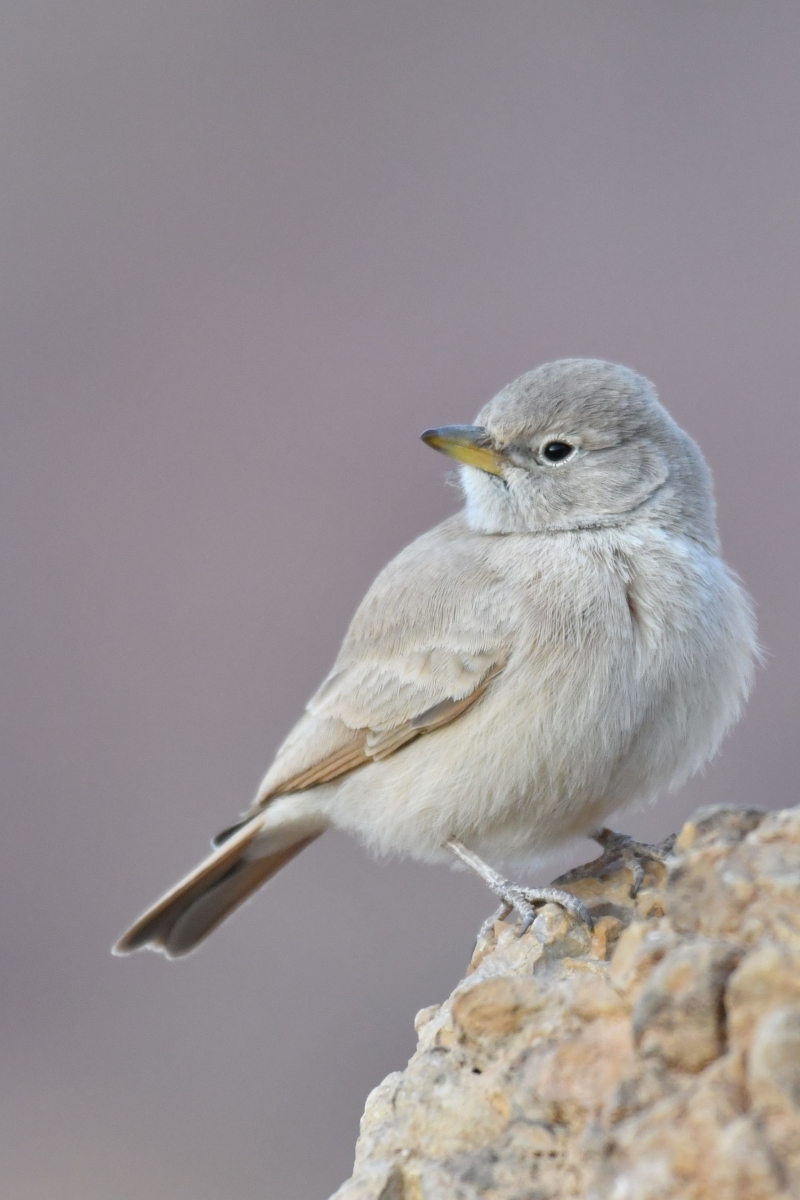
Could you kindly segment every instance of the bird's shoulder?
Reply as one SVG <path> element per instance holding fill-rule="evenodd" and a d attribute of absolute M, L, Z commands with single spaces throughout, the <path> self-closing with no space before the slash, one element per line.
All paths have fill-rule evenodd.
<path fill-rule="evenodd" d="M 514 635 L 508 606 L 504 601 L 506 573 L 493 551 L 494 539 L 473 532 L 460 515 L 447 520 L 411 543 L 379 573 L 354 615 L 333 668 L 309 703 L 309 712 L 321 718 L 336 717 L 351 726 L 384 729 L 411 719 L 446 699 L 461 700 L 470 694 L 509 654 Z"/>
<path fill-rule="evenodd" d="M 437 629 L 451 629 L 455 620 L 494 625 L 497 619 L 494 609 L 506 580 L 505 565 L 496 553 L 498 538 L 473 531 L 459 513 L 423 534 L 408 545 L 380 571 L 355 612 L 344 640 L 342 652 L 345 656 L 359 647 L 407 638 L 418 630 L 422 637 L 432 636 Z"/>

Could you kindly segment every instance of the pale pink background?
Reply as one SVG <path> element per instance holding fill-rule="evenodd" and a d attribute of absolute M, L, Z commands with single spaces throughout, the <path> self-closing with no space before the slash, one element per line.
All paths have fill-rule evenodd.
<path fill-rule="evenodd" d="M 652 376 L 672 413 L 700 440 L 715 471 L 726 554 L 755 594 L 768 659 L 746 719 L 707 774 L 651 814 L 626 817 L 626 828 L 661 836 L 700 803 L 793 805 L 799 766 L 797 597 L 800 11 L 794 0 L 627 2 L 620 0 L 215 0 L 7 0 L 0 15 L 3 753 L 0 1189 L 11 1200 L 306 1200 L 326 1196 L 348 1173 L 364 1095 L 412 1051 L 414 1011 L 444 997 L 463 972 L 476 928 L 492 901 L 472 878 L 406 864 L 376 864 L 343 837 L 325 836 L 191 960 L 172 965 L 152 956 L 113 961 L 107 949 L 126 923 L 207 848 L 207 838 L 246 804 L 271 754 L 330 664 L 351 612 L 376 571 L 403 543 L 454 509 L 445 463 L 416 440 L 426 425 L 468 420 L 494 391 L 524 369 L 562 354 L 618 359 Z"/>

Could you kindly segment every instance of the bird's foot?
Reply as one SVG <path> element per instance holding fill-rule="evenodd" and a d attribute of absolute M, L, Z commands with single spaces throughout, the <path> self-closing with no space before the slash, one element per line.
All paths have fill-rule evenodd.
<path fill-rule="evenodd" d="M 589 930 L 593 930 L 593 920 L 587 908 L 577 897 L 556 887 L 530 888 L 515 884 L 501 876 L 458 839 L 450 839 L 444 845 L 475 872 L 501 901 L 500 909 L 485 922 L 479 933 L 479 937 L 488 936 L 495 922 L 503 919 L 515 908 L 522 921 L 517 935 L 521 936 L 529 929 L 536 917 L 536 906 L 551 903 L 559 905 L 587 926 Z"/>
<path fill-rule="evenodd" d="M 522 920 L 517 932 L 519 937 L 524 935 L 532 925 L 537 915 L 537 907 L 549 903 L 558 905 L 587 926 L 589 930 L 593 931 L 593 920 L 586 906 L 576 897 L 567 891 L 551 886 L 540 888 L 526 887 L 503 881 L 502 890 L 493 888 L 502 900 L 506 915 L 514 908 Z"/>
<path fill-rule="evenodd" d="M 598 876 L 620 866 L 625 866 L 631 871 L 632 879 L 630 894 L 633 899 L 637 895 L 644 879 L 645 872 L 641 860 L 656 861 L 665 865 L 673 849 L 676 838 L 675 833 L 656 844 L 643 843 L 625 834 L 617 833 L 606 827 L 590 835 L 602 848 L 602 853 L 598 858 L 564 873 L 555 882 L 559 884 L 568 883 L 584 878 Z"/>

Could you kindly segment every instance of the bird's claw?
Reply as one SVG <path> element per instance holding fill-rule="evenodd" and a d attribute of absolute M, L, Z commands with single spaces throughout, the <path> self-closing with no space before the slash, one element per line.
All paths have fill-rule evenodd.
<path fill-rule="evenodd" d="M 501 919 L 515 908 L 521 919 L 518 936 L 522 936 L 529 930 L 537 915 L 537 905 L 552 903 L 563 908 L 578 920 L 584 923 L 591 933 L 593 929 L 593 920 L 586 906 L 576 897 L 570 893 L 555 887 L 530 888 L 505 882 L 497 891 L 503 903 L 501 909 L 485 924 L 490 927 L 496 920 Z"/>
<path fill-rule="evenodd" d="M 504 920 L 512 911 L 514 905 L 503 902 L 495 913 L 494 913 L 484 921 L 479 931 L 476 944 L 479 944 L 483 939 L 487 939 L 492 933 L 496 922 Z"/>
<path fill-rule="evenodd" d="M 656 861 L 665 865 L 673 849 L 676 838 L 675 833 L 656 844 L 643 843 L 627 835 L 604 828 L 590 835 L 602 848 L 602 853 L 599 857 L 560 876 L 556 883 L 568 883 L 580 879 L 599 875 L 621 865 L 627 867 L 632 873 L 631 897 L 635 898 L 641 887 L 645 874 L 642 859 Z"/>

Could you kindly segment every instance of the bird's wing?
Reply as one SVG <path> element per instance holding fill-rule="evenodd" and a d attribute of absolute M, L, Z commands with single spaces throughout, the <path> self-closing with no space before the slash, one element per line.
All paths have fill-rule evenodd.
<path fill-rule="evenodd" d="M 254 807 L 261 807 L 272 797 L 330 781 L 371 761 L 390 756 L 409 741 L 453 721 L 477 701 L 505 664 L 512 649 L 507 595 L 503 600 L 502 578 L 486 552 L 486 538 L 469 530 L 462 518 L 452 518 L 408 546 L 377 578 L 357 611 L 333 669 L 307 706 L 307 711 L 286 739 L 263 783 Z"/>

